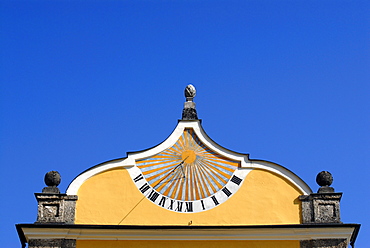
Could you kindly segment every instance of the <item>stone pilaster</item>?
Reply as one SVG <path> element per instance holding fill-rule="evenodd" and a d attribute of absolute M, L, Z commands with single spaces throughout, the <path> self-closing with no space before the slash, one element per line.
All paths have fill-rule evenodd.
<path fill-rule="evenodd" d="M 28 248 L 76 248 L 76 240 L 70 239 L 33 239 L 29 240 Z"/>
<path fill-rule="evenodd" d="M 305 240 L 300 242 L 300 247 L 303 248 L 346 248 L 348 247 L 347 240 L 345 239 L 317 239 L 315 240 Z"/>
<path fill-rule="evenodd" d="M 332 175 L 326 171 L 322 171 L 317 175 L 316 180 L 320 187 L 317 193 L 313 193 L 309 195 L 303 195 L 299 197 L 302 205 L 302 224 L 321 224 L 338 223 L 342 223 L 340 219 L 340 201 L 343 193 L 335 193 L 333 188 L 329 186 L 332 184 L 333 179 Z M 347 240 L 345 239 L 314 239 L 310 240 L 303 240 L 299 243 L 301 248 L 344 248 L 348 247 Z"/>
<path fill-rule="evenodd" d="M 38 215 L 36 223 L 53 223 L 70 224 L 74 224 L 75 214 L 75 209 L 77 197 L 76 195 L 57 194 L 35 193 L 36 198 L 38 202 Z"/>
<path fill-rule="evenodd" d="M 46 223 L 73 224 L 75 217 L 75 208 L 77 199 L 77 195 L 60 194 L 60 191 L 58 187 L 61 181 L 61 175 L 56 171 L 51 171 L 46 173 L 44 178 L 45 184 L 48 186 L 43 188 L 42 193 L 34 193 L 38 203 L 38 213 L 37 220 L 35 223 L 39 224 Z"/>
<path fill-rule="evenodd" d="M 322 171 L 317 175 L 316 180 L 320 187 L 317 193 L 313 193 L 309 195 L 303 195 L 299 197 L 302 203 L 302 224 L 311 223 L 342 223 L 340 220 L 340 201 L 343 193 L 335 193 L 333 188 L 329 186 L 333 183 L 333 178 L 330 172 L 326 171 Z"/>
<path fill-rule="evenodd" d="M 340 218 L 340 200 L 342 196 L 342 193 L 313 193 L 309 195 L 304 195 L 299 197 L 302 203 L 302 224 L 311 223 L 341 223 Z"/>

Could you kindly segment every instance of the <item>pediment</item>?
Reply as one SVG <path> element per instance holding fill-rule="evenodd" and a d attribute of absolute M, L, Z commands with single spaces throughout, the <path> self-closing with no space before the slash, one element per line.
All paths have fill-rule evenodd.
<path fill-rule="evenodd" d="M 272 162 L 257 160 L 250 160 L 248 154 L 237 153 L 223 147 L 214 142 L 204 131 L 199 120 L 180 120 L 174 130 L 168 138 L 160 144 L 151 148 L 141 151 L 128 153 L 126 158 L 107 162 L 86 171 L 77 177 L 69 186 L 66 194 L 78 194 L 78 190 L 85 180 L 107 170 L 119 167 L 124 168 L 128 171 L 133 182 L 142 194 L 156 205 L 171 211 L 186 213 L 202 212 L 216 207 L 225 202 L 235 194 L 242 185 L 249 172 L 254 169 L 266 170 L 277 174 L 285 178 L 304 194 L 308 194 L 312 191 L 300 178 L 285 168 Z"/>

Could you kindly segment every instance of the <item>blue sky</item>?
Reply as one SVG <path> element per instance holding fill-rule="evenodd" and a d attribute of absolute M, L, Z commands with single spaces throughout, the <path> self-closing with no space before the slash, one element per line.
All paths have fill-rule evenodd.
<path fill-rule="evenodd" d="M 0 37 L 1 56 L 0 73 L 0 135 L 1 193 L 2 197 L 0 238 L 4 247 L 20 247 L 14 224 L 19 223 L 34 223 L 37 215 L 37 204 L 33 193 L 42 191 L 44 174 L 51 170 L 58 170 L 62 176 L 61 191 L 65 190 L 74 177 L 86 169 L 104 161 L 127 156 L 126 152 L 146 149 L 162 142 L 172 131 L 180 118 L 184 100 L 183 89 L 191 82 L 197 89 L 196 105 L 206 133 L 216 142 L 227 148 L 238 152 L 249 153 L 251 158 L 272 161 L 287 167 L 303 179 L 315 192 L 318 187 L 315 182 L 316 174 L 325 169 L 334 175 L 333 188 L 342 193 L 341 212 L 343 223 L 362 223 L 356 247 L 366 247 L 370 230 L 369 201 L 370 121 L 369 113 L 370 81 L 370 1 L 216 1 L 0 1 L 1 32 Z"/>

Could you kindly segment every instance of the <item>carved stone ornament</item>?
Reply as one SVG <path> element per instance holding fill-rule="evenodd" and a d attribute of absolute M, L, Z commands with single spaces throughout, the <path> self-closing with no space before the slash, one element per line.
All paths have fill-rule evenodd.
<path fill-rule="evenodd" d="M 77 195 L 55 194 L 35 193 L 36 198 L 38 202 L 38 212 L 37 223 L 56 223 L 73 224 L 75 217 L 75 208 L 77 199 Z"/>
<path fill-rule="evenodd" d="M 334 188 L 330 187 L 333 181 L 333 178 L 331 173 L 327 171 L 323 171 L 317 174 L 316 181 L 319 186 L 321 186 L 318 191 L 318 193 L 332 193 L 334 192 Z"/>
<path fill-rule="evenodd" d="M 300 248 L 346 248 L 348 247 L 347 240 L 345 239 L 317 239 L 313 240 L 306 240 L 300 241 Z"/>
<path fill-rule="evenodd" d="M 333 180 L 332 174 L 326 171 L 322 171 L 317 175 L 316 179 L 317 183 L 321 186 L 317 193 L 312 193 L 309 195 L 303 195 L 299 197 L 302 203 L 302 223 L 342 223 L 340 220 L 340 201 L 343 193 L 335 193 L 334 188 L 330 187 Z"/>
<path fill-rule="evenodd" d="M 42 193 L 34 193 L 38 203 L 38 214 L 36 223 L 58 223 L 73 224 L 75 217 L 75 208 L 77 199 L 77 195 L 60 194 L 60 190 L 57 187 L 61 181 L 61 175 L 56 171 L 51 171 L 46 173 L 44 178 L 45 184 L 48 186 L 43 188 Z"/>
<path fill-rule="evenodd" d="M 60 192 L 60 191 L 57 186 L 59 185 L 61 181 L 61 177 L 58 171 L 50 171 L 45 174 L 44 181 L 47 186 L 43 188 L 42 192 L 45 193 L 59 194 Z"/>
<path fill-rule="evenodd" d="M 196 109 L 196 105 L 193 101 L 193 97 L 194 98 L 196 94 L 196 90 L 194 86 L 190 84 L 185 88 L 185 93 L 186 101 L 184 104 L 184 108 L 182 114 L 182 120 L 197 120 L 198 118 Z"/>
<path fill-rule="evenodd" d="M 196 109 L 194 108 L 184 108 L 182 114 L 182 119 L 185 120 L 194 120 L 198 119 Z"/>
<path fill-rule="evenodd" d="M 50 171 L 45 174 L 44 180 L 46 185 L 49 186 L 57 186 L 59 185 L 61 181 L 61 177 L 59 173 L 60 172 L 54 171 Z"/>
<path fill-rule="evenodd" d="M 30 239 L 29 242 L 28 247 L 31 248 L 75 248 L 76 246 L 76 240 L 72 239 Z"/>
<path fill-rule="evenodd" d="M 191 84 L 189 84 L 185 89 L 185 97 L 188 98 L 194 98 L 196 95 L 196 91 L 195 87 Z"/>

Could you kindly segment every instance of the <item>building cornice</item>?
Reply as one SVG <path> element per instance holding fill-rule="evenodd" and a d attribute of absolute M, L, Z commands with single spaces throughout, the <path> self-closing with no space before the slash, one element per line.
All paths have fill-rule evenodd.
<path fill-rule="evenodd" d="M 16 225 L 22 244 L 26 243 L 31 239 L 63 239 L 86 240 L 300 240 L 323 239 L 346 239 L 348 243 L 354 244 L 361 224 L 303 224 L 281 225 L 259 225 L 237 226 L 137 226 L 115 225 L 77 225 L 43 224 L 19 224 Z"/>

